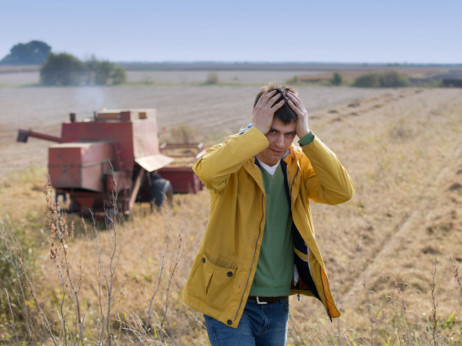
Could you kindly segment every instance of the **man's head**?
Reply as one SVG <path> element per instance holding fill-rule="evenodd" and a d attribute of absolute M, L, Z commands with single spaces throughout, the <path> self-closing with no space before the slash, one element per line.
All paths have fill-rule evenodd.
<path fill-rule="evenodd" d="M 288 103 L 288 98 L 286 94 L 290 91 L 296 93 L 294 89 L 285 85 L 281 85 L 273 83 L 271 83 L 261 88 L 261 89 L 256 96 L 254 104 L 254 108 L 260 98 L 264 93 L 272 91 L 277 89 L 277 94 L 281 96 L 278 99 L 275 103 L 276 104 L 282 99 L 286 100 L 285 101 L 284 105 L 278 110 L 274 113 L 274 119 L 278 119 L 284 124 L 297 123 L 297 116 L 290 107 Z"/>
<path fill-rule="evenodd" d="M 283 99 L 285 101 L 282 107 L 275 112 L 274 113 L 271 126 L 269 130 L 265 135 L 269 142 L 269 146 L 256 155 L 257 159 L 266 164 L 272 166 L 279 162 L 284 156 L 289 149 L 296 134 L 297 123 L 298 117 L 290 107 L 289 104 L 289 100 L 286 94 L 289 91 L 296 93 L 293 89 L 283 85 L 270 84 L 262 88 L 255 98 L 254 108 L 262 95 L 275 90 L 277 91 L 276 95 L 279 95 L 278 100 L 274 102 L 273 107 Z"/>

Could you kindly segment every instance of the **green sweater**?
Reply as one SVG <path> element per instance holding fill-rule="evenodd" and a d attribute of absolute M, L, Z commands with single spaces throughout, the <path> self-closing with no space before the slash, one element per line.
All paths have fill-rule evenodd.
<path fill-rule="evenodd" d="M 266 199 L 266 219 L 263 238 L 255 276 L 250 293 L 251 296 L 288 296 L 290 293 L 290 288 L 293 275 L 294 257 L 293 250 L 293 243 L 291 231 L 292 220 L 285 190 L 283 172 L 280 163 L 273 176 L 267 172 L 264 168 L 260 167 L 262 174 L 265 189 Z"/>

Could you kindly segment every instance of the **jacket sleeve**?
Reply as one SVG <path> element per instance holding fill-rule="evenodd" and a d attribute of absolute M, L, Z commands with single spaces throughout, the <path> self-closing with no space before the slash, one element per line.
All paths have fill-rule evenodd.
<path fill-rule="evenodd" d="M 262 132 L 255 128 L 251 128 L 241 134 L 232 135 L 223 143 L 214 146 L 208 149 L 204 155 L 194 164 L 193 169 L 198 176 L 207 188 L 217 191 L 221 191 L 225 186 L 231 174 L 237 172 L 245 162 L 257 154 L 268 146 L 268 141 L 266 137 Z"/>
<path fill-rule="evenodd" d="M 303 157 L 301 164 L 304 183 L 307 189 L 309 198 L 320 203 L 333 204 L 331 205 L 342 203 L 347 201 L 353 196 L 354 190 L 354 185 L 346 170 L 342 165 L 336 156 L 322 141 L 315 137 L 311 143 L 301 147 L 308 160 Z"/>

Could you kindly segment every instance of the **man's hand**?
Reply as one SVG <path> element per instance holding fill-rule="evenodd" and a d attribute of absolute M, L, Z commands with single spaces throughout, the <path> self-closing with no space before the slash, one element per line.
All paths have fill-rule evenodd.
<path fill-rule="evenodd" d="M 300 98 L 292 92 L 288 92 L 287 95 L 289 99 L 289 105 L 290 107 L 298 117 L 297 123 L 296 134 L 300 139 L 310 132 L 308 124 L 308 113 L 303 104 Z"/>
<path fill-rule="evenodd" d="M 279 102 L 275 104 L 275 102 L 282 96 L 275 89 L 273 91 L 265 93 L 260 97 L 252 112 L 252 122 L 254 126 L 266 135 L 269 131 L 271 127 L 273 120 L 274 113 L 284 105 L 284 98 Z"/>

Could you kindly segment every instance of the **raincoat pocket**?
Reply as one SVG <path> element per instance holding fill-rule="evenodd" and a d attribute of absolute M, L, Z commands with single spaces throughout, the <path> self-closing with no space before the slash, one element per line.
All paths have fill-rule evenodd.
<path fill-rule="evenodd" d="M 236 276 L 237 267 L 224 267 L 213 263 L 205 253 L 202 257 L 201 262 L 196 272 L 195 279 L 200 282 L 203 290 L 203 298 L 205 295 L 205 300 L 212 306 L 216 308 L 221 309 L 225 306 L 233 289 L 235 274 Z"/>

